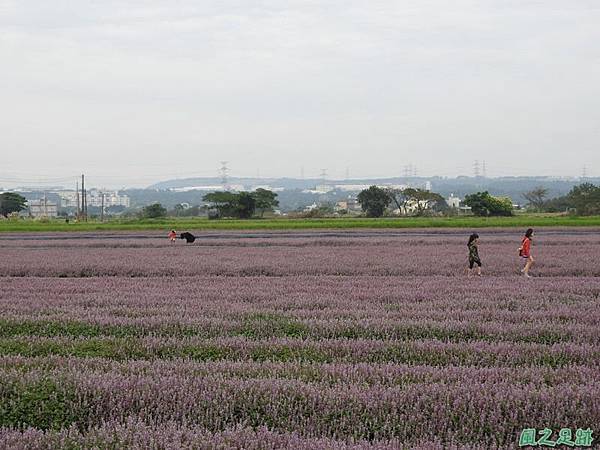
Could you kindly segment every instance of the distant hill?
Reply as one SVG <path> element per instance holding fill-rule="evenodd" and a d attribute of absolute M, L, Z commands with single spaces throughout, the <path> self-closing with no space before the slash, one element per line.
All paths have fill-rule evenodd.
<path fill-rule="evenodd" d="M 488 190 L 491 194 L 510 197 L 517 203 L 523 200 L 521 194 L 539 186 L 543 186 L 549 190 L 549 197 L 564 195 L 574 186 L 580 184 L 585 181 L 600 185 L 600 178 L 589 178 L 583 179 L 577 178 L 537 177 L 500 177 L 496 178 L 476 177 L 458 177 L 454 178 L 440 177 L 405 177 L 335 180 L 284 178 L 242 178 L 230 177 L 227 182 L 231 185 L 242 185 L 246 190 L 256 186 L 267 185 L 273 188 L 290 190 L 305 189 L 313 189 L 318 185 L 339 185 L 343 184 L 356 185 L 389 184 L 406 184 L 418 187 L 424 186 L 426 182 L 431 182 L 432 190 L 446 196 L 452 194 L 461 197 L 477 191 Z M 205 178 L 192 178 L 168 180 L 153 184 L 148 189 L 160 190 L 181 189 L 205 186 L 221 186 L 221 179 L 216 177 L 207 177 Z"/>

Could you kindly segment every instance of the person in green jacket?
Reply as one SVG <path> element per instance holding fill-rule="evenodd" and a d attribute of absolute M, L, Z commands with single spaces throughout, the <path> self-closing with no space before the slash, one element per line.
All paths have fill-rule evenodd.
<path fill-rule="evenodd" d="M 481 268 L 482 264 L 479 255 L 478 251 L 479 235 L 476 233 L 472 233 L 467 244 L 469 253 L 469 266 L 468 273 L 470 277 L 473 273 L 474 266 L 477 265 L 476 270 L 476 275 L 481 277 Z"/>

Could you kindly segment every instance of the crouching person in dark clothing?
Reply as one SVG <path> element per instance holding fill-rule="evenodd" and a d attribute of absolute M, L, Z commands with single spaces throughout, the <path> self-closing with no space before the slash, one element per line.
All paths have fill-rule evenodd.
<path fill-rule="evenodd" d="M 185 239 L 188 244 L 191 243 L 193 243 L 195 240 L 195 236 L 188 232 L 184 232 L 180 234 L 180 239 Z"/>

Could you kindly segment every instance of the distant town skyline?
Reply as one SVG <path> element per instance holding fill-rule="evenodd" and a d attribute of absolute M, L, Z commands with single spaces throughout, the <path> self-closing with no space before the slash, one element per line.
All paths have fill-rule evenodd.
<path fill-rule="evenodd" d="M 600 3 L 594 0 L 518 0 L 415 0 L 366 2 L 359 0 L 309 2 L 301 0 L 238 1 L 234 0 L 182 0 L 46 2 L 39 0 L 7 0 L 0 4 L 0 59 L 5 70 L 0 70 L 0 186 L 37 181 L 66 183 L 85 172 L 94 186 L 141 187 L 169 178 L 218 175 L 219 161 L 228 161 L 232 176 L 293 177 L 319 178 L 324 167 L 331 178 L 366 178 L 403 176 L 405 165 L 414 164 L 418 175 L 472 175 L 474 160 L 485 161 L 488 176 L 519 175 L 581 176 L 600 175 Z"/>
<path fill-rule="evenodd" d="M 222 177 L 217 173 L 205 176 L 192 174 L 184 176 L 145 177 L 130 183 L 120 183 L 121 178 L 116 177 L 112 182 L 110 176 L 94 176 L 86 175 L 86 186 L 90 189 L 110 190 L 129 189 L 142 189 L 170 181 L 200 178 L 212 179 L 216 190 L 222 185 Z M 15 175 L 4 177 L 0 174 L 0 189 L 13 189 L 17 188 L 24 189 L 28 188 L 37 189 L 71 190 L 80 185 L 81 175 L 76 176 L 56 177 L 51 176 L 41 177 L 21 178 Z M 317 185 L 323 180 L 322 173 L 318 173 L 313 176 L 274 176 L 238 175 L 230 173 L 229 180 L 244 179 L 271 180 L 291 179 L 312 181 Z M 513 175 L 509 174 L 494 176 L 484 176 L 489 179 L 509 177 L 564 179 L 565 180 L 596 180 L 600 178 L 586 171 L 585 176 L 581 173 L 577 175 Z M 397 174 L 377 176 L 356 177 L 350 176 L 350 178 L 329 176 L 325 177 L 325 182 L 330 184 L 336 182 L 342 184 L 346 181 L 401 179 L 407 178 L 402 171 Z M 418 171 L 416 176 L 409 175 L 409 179 L 427 179 L 439 177 L 451 179 L 462 177 L 474 178 L 474 173 L 452 176 L 419 174 Z"/>

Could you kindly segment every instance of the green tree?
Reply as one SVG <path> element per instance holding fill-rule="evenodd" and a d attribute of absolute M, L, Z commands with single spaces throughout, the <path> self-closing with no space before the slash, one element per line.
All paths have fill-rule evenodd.
<path fill-rule="evenodd" d="M 512 201 L 507 198 L 499 198 L 491 196 L 487 191 L 467 195 L 465 198 L 464 204 L 470 207 L 473 213 L 478 216 L 512 216 Z"/>
<path fill-rule="evenodd" d="M 234 193 L 228 192 L 214 192 L 204 195 L 203 201 L 208 202 L 212 208 L 216 209 L 218 213 L 218 217 L 235 217 L 245 219 L 250 218 L 254 215 L 256 208 L 256 199 L 253 193 L 245 192 Z"/>
<path fill-rule="evenodd" d="M 596 215 L 600 214 L 600 187 L 590 183 L 583 183 L 583 184 L 573 187 L 567 196 L 569 202 L 576 211 L 577 215 Z"/>
<path fill-rule="evenodd" d="M 155 203 L 144 207 L 141 214 L 143 218 L 159 218 L 166 217 L 168 211 L 159 203 Z"/>
<path fill-rule="evenodd" d="M 415 189 L 408 188 L 403 190 L 401 189 L 390 188 L 386 188 L 386 192 L 390 198 L 395 204 L 400 211 L 405 211 L 408 204 L 411 198 L 412 191 Z"/>
<path fill-rule="evenodd" d="M 544 212 L 555 213 L 565 212 L 572 208 L 572 204 L 570 199 L 568 195 L 558 197 L 554 198 L 545 201 L 544 206 Z"/>
<path fill-rule="evenodd" d="M 237 196 L 237 217 L 243 219 L 247 219 L 251 218 L 254 214 L 256 209 L 256 200 L 253 194 L 248 192 L 240 192 Z"/>
<path fill-rule="evenodd" d="M 263 217 L 265 211 L 272 211 L 275 207 L 279 206 L 279 202 L 277 199 L 278 194 L 266 189 L 259 188 L 254 191 L 253 195 L 255 199 L 256 205 L 256 209 L 260 210 L 261 217 Z"/>
<path fill-rule="evenodd" d="M 417 189 L 407 188 L 405 195 L 410 199 L 408 200 L 413 200 L 417 208 L 417 215 L 422 216 L 425 211 L 438 205 L 445 204 L 445 200 L 440 194 L 421 189 Z"/>
<path fill-rule="evenodd" d="M 238 201 L 238 194 L 224 191 L 218 191 L 204 195 L 202 199 L 205 202 L 209 203 L 210 207 L 216 209 L 219 217 L 237 217 Z"/>
<path fill-rule="evenodd" d="M 172 214 L 177 217 L 180 217 L 184 215 L 185 211 L 183 204 L 176 204 L 173 209 L 173 210 Z"/>
<path fill-rule="evenodd" d="M 396 205 L 400 211 L 405 212 L 408 206 L 411 202 L 414 203 L 417 209 L 417 215 L 423 215 L 427 209 L 432 209 L 439 212 L 445 210 L 447 206 L 444 198 L 440 194 L 421 189 L 411 188 L 407 188 L 403 190 L 393 189 L 387 189 L 386 191 L 392 200 Z"/>
<path fill-rule="evenodd" d="M 385 209 L 388 207 L 392 200 L 387 192 L 383 189 L 376 186 L 370 186 L 369 188 L 362 191 L 358 194 L 357 200 L 361 205 L 362 210 L 366 213 L 368 217 L 379 217 L 383 216 Z"/>
<path fill-rule="evenodd" d="M 490 212 L 492 216 L 513 216 L 513 204 L 511 199 L 507 197 L 492 197 L 493 201 L 492 200 Z"/>
<path fill-rule="evenodd" d="M 428 200 L 428 205 L 433 211 L 441 213 L 445 213 L 450 209 L 445 199 L 440 193 L 430 192 Z"/>
<path fill-rule="evenodd" d="M 542 186 L 539 186 L 529 191 L 522 194 L 523 198 L 525 198 L 530 206 L 532 206 L 535 210 L 540 212 L 544 210 L 546 200 L 545 200 L 548 194 L 548 190 Z"/>
<path fill-rule="evenodd" d="M 15 212 L 18 212 L 25 209 L 27 201 L 24 197 L 20 195 L 15 193 L 6 192 L 1 194 L 0 195 L 0 215 L 4 216 L 5 218 L 9 215 Z"/>

